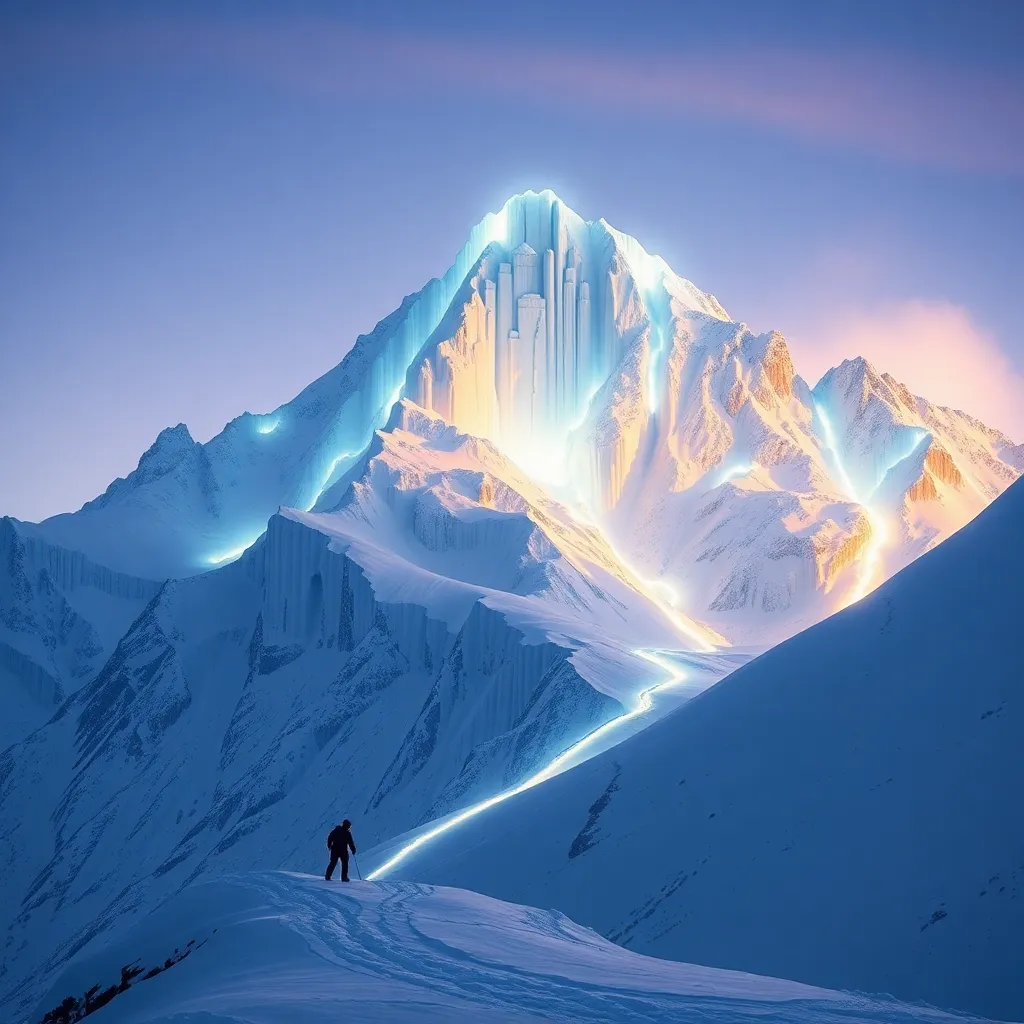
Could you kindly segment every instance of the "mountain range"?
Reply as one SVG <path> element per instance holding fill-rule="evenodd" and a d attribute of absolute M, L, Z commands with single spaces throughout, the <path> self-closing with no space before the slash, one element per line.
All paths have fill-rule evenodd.
<path fill-rule="evenodd" d="M 1011 606 L 1009 577 L 979 574 L 975 606 L 941 605 L 930 622 L 895 631 L 919 596 L 966 595 L 971 572 L 953 558 L 975 535 L 987 558 L 1020 548 L 983 517 L 952 544 L 910 567 L 998 498 L 1024 470 L 1024 448 L 965 413 L 933 405 L 860 358 L 842 363 L 811 388 L 796 372 L 782 334 L 754 334 L 706 294 L 604 221 L 585 222 L 549 192 L 518 195 L 476 227 L 452 266 L 357 341 L 341 363 L 276 411 L 241 415 L 203 445 L 182 424 L 162 432 L 131 473 L 81 509 L 37 524 L 0 520 L 0 677 L 5 709 L 0 736 L 0 851 L 5 880 L 3 999 L 26 1014 L 67 960 L 121 934 L 161 902 L 212 874 L 262 867 L 317 870 L 323 833 L 345 812 L 380 862 L 432 822 L 536 779 L 527 792 L 474 819 L 479 850 L 509 830 L 517 801 L 548 824 L 530 881 L 511 868 L 500 881 L 470 854 L 409 859 L 414 874 L 561 909 L 644 951 L 828 985 L 890 991 L 982 1012 L 1021 1012 L 1020 992 L 945 988 L 899 945 L 920 915 L 944 912 L 925 937 L 958 935 L 942 955 L 928 951 L 936 975 L 987 938 L 989 955 L 1017 918 L 993 897 L 962 926 L 941 899 L 965 901 L 968 875 L 943 862 L 931 889 L 891 900 L 893 969 L 850 955 L 839 937 L 815 951 L 794 940 L 791 960 L 766 954 L 764 932 L 782 911 L 765 897 L 761 931 L 747 926 L 756 902 L 713 929 L 714 886 L 691 922 L 655 939 L 671 896 L 701 867 L 723 892 L 732 871 L 773 889 L 743 858 L 753 836 L 772 849 L 759 870 L 778 864 L 786 836 L 804 845 L 789 860 L 816 908 L 838 879 L 810 868 L 825 855 L 802 832 L 831 797 L 811 784 L 842 770 L 849 786 L 883 786 L 878 806 L 849 821 L 892 823 L 888 800 L 925 801 L 937 783 L 851 759 L 848 743 L 891 745 L 928 727 L 972 745 L 929 702 L 962 714 L 963 677 L 939 692 L 908 682 L 956 664 Z M 589 902 L 617 863 L 648 863 L 642 834 L 664 844 L 672 804 L 710 779 L 693 812 L 734 821 L 685 827 L 700 851 L 644 872 L 595 917 Z M 995 733 L 1012 721 L 1004 677 L 978 652 L 980 727 Z M 603 810 L 621 789 L 637 822 L 636 847 L 602 843 Z M 962 801 L 978 800 L 1000 765 L 1010 786 L 1021 774 L 1002 734 Z M 970 863 L 1006 878 L 1019 836 Z M 771 784 L 796 803 L 769 824 Z M 750 658 L 851 604 L 856 606 L 746 665 Z M 978 843 L 989 843 L 998 817 L 976 811 Z M 865 891 L 862 876 L 835 905 L 849 913 Z M 988 513 L 1016 514 L 1019 485 Z M 885 700 L 887 692 L 899 736 L 880 728 Z M 890 604 L 904 611 L 884 629 L 875 619 Z M 856 602 L 908 565 L 884 592 Z M 889 882 L 870 890 L 879 901 L 894 896 Z M 933 767 L 943 761 L 942 745 L 925 750 Z M 821 924 L 808 909 L 792 928 Z"/>

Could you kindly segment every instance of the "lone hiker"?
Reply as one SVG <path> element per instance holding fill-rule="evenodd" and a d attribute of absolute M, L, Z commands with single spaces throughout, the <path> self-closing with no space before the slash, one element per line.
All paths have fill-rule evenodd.
<path fill-rule="evenodd" d="M 334 828 L 327 838 L 327 846 L 331 854 L 329 865 L 325 874 L 325 880 L 330 880 L 337 864 L 340 859 L 342 871 L 341 879 L 344 883 L 350 881 L 348 873 L 349 857 L 349 852 L 356 853 L 356 848 L 350 831 L 351 822 L 346 818 L 342 823 Z"/>

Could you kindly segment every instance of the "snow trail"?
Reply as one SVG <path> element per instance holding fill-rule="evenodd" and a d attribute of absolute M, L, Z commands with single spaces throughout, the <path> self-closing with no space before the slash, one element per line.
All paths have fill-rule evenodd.
<path fill-rule="evenodd" d="M 179 1024 L 184 1021 L 331 1024 L 336 1021 L 523 1023 L 554 1020 L 615 1024 L 648 1024 L 652 1021 L 807 1024 L 985 1024 L 979 1020 L 876 997 L 841 993 L 794 982 L 655 959 L 630 953 L 556 912 L 509 904 L 462 890 L 397 882 L 337 887 L 308 875 L 263 872 L 220 878 L 188 887 L 115 941 L 76 960 L 57 977 L 28 1019 L 37 1020 L 69 994 L 81 994 L 99 979 L 117 980 L 124 962 L 161 965 L 174 946 L 192 938 L 189 955 L 157 977 L 138 981 L 101 1011 L 109 1024 Z"/>
<path fill-rule="evenodd" d="M 624 724 L 645 714 L 653 707 L 654 694 L 682 683 L 686 677 L 682 670 L 657 652 L 637 649 L 636 655 L 667 672 L 667 679 L 639 691 L 632 708 L 595 729 L 554 758 L 543 768 L 522 782 L 442 820 L 427 831 L 413 838 L 382 864 L 366 875 L 368 881 L 378 880 L 409 857 L 413 853 L 449 831 L 495 806 L 552 778 L 568 767 L 582 752 L 596 744 L 601 738 L 621 728 Z"/>

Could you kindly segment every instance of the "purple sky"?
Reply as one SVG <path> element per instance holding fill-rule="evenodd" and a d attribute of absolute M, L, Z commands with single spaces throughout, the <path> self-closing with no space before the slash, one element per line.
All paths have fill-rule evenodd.
<path fill-rule="evenodd" d="M 0 512 L 32 520 L 79 506 L 131 469 L 162 427 L 182 421 L 203 441 L 239 412 L 273 409 L 338 361 L 356 338 L 449 264 L 472 224 L 517 190 L 552 187 L 584 217 L 605 217 L 721 300 L 734 317 L 789 336 L 799 370 L 811 380 L 844 356 L 862 353 L 928 397 L 958 405 L 1024 440 L 1024 344 L 1016 313 L 1024 262 L 1024 74 L 1017 48 L 1024 24 L 1015 4 L 904 3 L 657 4 L 448 3 L 302 4 L 288 17 L 262 4 L 148 4 L 144 19 L 124 5 L 6 4 L 0 17 L 0 424 Z"/>

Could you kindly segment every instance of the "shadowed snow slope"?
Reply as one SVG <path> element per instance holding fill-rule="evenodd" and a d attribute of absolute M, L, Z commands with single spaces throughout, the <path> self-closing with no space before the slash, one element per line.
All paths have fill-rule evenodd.
<path fill-rule="evenodd" d="M 1024 779 L 1024 728 L 1018 636 L 1024 566 L 1024 484 L 1017 483 L 968 526 L 859 603 L 763 655 L 638 736 L 435 840 L 394 870 L 397 877 L 464 886 L 502 898 L 557 908 L 628 947 L 648 954 L 784 977 L 837 988 L 884 992 L 1001 1017 L 1024 1018 L 1024 973 L 1020 971 L 1024 912 L 1024 820 L 1019 811 Z M 368 870 L 384 859 L 363 856 Z"/>
<path fill-rule="evenodd" d="M 36 1020 L 66 997 L 118 982 L 124 965 L 152 968 L 189 950 L 187 957 L 148 980 L 139 979 L 103 1009 L 98 1020 L 128 1024 L 168 1024 L 191 1021 L 207 1024 L 280 1024 L 284 1022 L 386 1021 L 391 1022 L 522 1022 L 546 1020 L 607 1022 L 694 1021 L 848 1024 L 875 1022 L 890 1024 L 969 1024 L 969 1019 L 922 1007 L 813 988 L 796 983 L 657 960 L 621 949 L 558 913 L 508 904 L 469 892 L 402 883 L 341 885 L 302 875 L 260 874 L 226 878 L 186 889 L 120 939 L 80 959 L 62 973 L 30 1018 Z"/>

